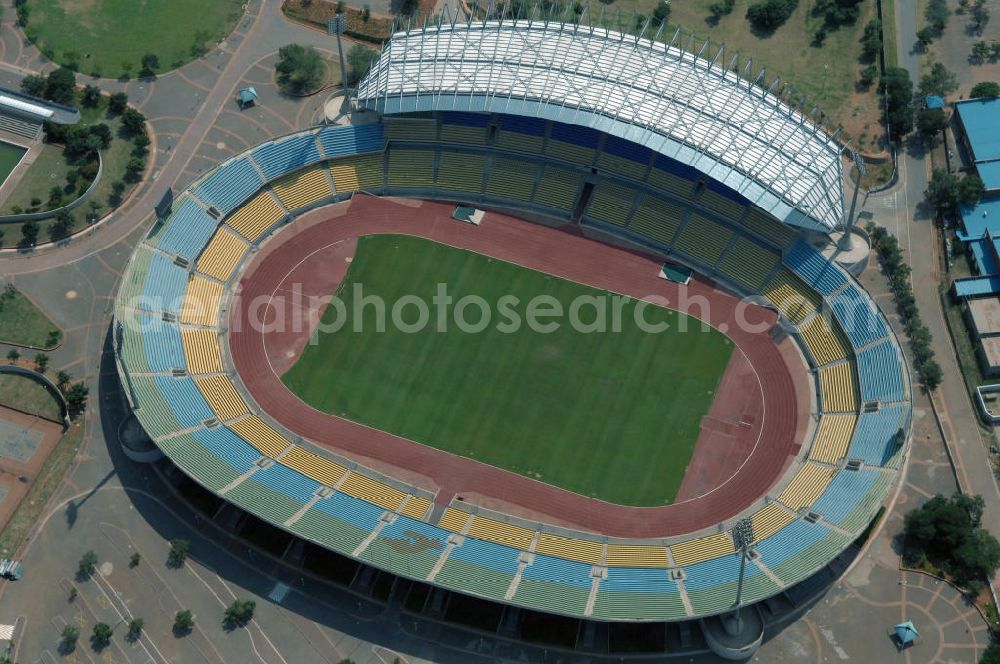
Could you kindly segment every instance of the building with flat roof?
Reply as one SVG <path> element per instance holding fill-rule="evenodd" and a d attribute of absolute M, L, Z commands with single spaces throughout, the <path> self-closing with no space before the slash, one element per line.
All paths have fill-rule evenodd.
<path fill-rule="evenodd" d="M 1000 193 L 1000 129 L 996 120 L 1000 117 L 1000 98 L 978 98 L 958 102 L 955 106 L 961 133 L 961 140 L 971 158 L 988 194 Z"/>
<path fill-rule="evenodd" d="M 976 341 L 978 357 L 985 375 L 1000 375 L 1000 297 L 989 296 L 975 299 L 971 299 L 966 302 L 965 311 L 966 322 Z"/>

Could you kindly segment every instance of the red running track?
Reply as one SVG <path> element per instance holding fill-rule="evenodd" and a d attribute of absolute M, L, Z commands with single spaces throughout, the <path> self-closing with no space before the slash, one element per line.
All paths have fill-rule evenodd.
<path fill-rule="evenodd" d="M 437 493 L 439 503 L 448 504 L 455 495 L 471 494 L 480 502 L 511 506 L 510 512 L 609 536 L 628 538 L 669 537 L 711 528 L 743 511 L 771 489 L 798 453 L 808 420 L 808 384 L 790 339 L 776 346 L 767 331 L 778 320 L 773 311 L 744 304 L 698 276 L 685 287 L 658 278 L 660 260 L 589 239 L 572 230 L 553 228 L 490 212 L 479 228 L 450 220 L 452 206 L 428 202 L 400 201 L 358 195 L 348 203 L 312 212 L 295 223 L 300 230 L 286 240 L 280 237 L 267 243 L 240 281 L 231 307 L 229 344 L 235 366 L 248 391 L 267 414 L 295 435 Z M 262 309 L 242 303 L 269 302 L 287 276 L 301 265 L 304 258 L 322 251 L 344 254 L 358 236 L 378 233 L 405 233 L 464 248 L 592 286 L 638 298 L 666 297 L 671 307 L 708 322 L 727 334 L 745 354 L 763 386 L 763 413 L 760 440 L 740 469 L 712 492 L 666 506 L 645 508 L 622 506 L 595 500 L 501 469 L 448 453 L 312 409 L 288 390 L 279 377 L 304 344 L 309 331 L 268 329 L 249 323 Z M 304 294 L 327 295 L 346 270 L 347 262 L 342 258 L 328 261 L 325 278 L 304 283 Z M 753 332 L 742 329 L 741 322 L 760 323 Z M 274 312 L 265 310 L 265 320 L 272 320 Z"/>

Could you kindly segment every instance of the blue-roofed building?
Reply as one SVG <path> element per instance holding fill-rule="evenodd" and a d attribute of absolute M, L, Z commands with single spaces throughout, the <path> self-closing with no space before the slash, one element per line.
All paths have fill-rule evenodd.
<path fill-rule="evenodd" d="M 1000 127 L 996 121 L 1000 116 L 1000 98 L 978 98 L 958 102 L 955 106 L 961 129 L 961 139 L 983 182 L 987 193 L 1000 193 Z"/>

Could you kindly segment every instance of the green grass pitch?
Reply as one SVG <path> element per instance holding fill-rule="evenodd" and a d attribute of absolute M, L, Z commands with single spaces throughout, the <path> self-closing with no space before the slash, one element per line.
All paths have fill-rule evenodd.
<path fill-rule="evenodd" d="M 679 329 L 683 315 L 661 307 L 645 306 L 645 320 L 671 324 L 667 332 L 650 334 L 634 322 L 635 300 L 623 304 L 621 332 L 590 333 L 574 330 L 564 316 L 557 332 L 540 333 L 523 324 L 516 332 L 501 331 L 497 303 L 504 294 L 518 297 L 521 305 L 514 308 L 524 320 L 528 300 L 541 293 L 556 297 L 566 308 L 578 296 L 610 297 L 606 292 L 471 252 L 408 236 L 380 235 L 360 237 L 357 253 L 337 294 L 345 302 L 345 324 L 337 331 L 321 333 L 283 378 L 286 385 L 311 406 L 430 446 L 510 470 L 577 493 L 624 505 L 654 506 L 674 500 L 698 437 L 700 422 L 708 410 L 733 348 L 730 339 L 690 318 L 685 332 Z M 437 331 L 436 318 L 416 334 L 394 328 L 389 313 L 384 332 L 376 331 L 376 309 L 368 305 L 355 320 L 354 283 L 363 285 L 363 296 L 378 295 L 390 306 L 404 295 L 417 295 L 429 304 L 440 282 L 457 301 L 465 295 L 479 295 L 493 305 L 493 319 L 484 332 L 470 333 L 457 329 L 449 308 L 447 332 Z M 339 317 L 335 306 L 327 307 L 322 324 L 329 326 Z M 418 313 L 413 306 L 403 309 L 405 322 L 414 323 Z M 582 307 L 580 320 L 594 321 L 594 307 Z M 479 308 L 471 307 L 464 318 L 476 322 Z"/>

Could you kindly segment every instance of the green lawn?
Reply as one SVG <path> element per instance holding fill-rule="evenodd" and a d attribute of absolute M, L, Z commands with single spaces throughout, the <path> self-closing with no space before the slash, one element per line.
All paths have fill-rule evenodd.
<path fill-rule="evenodd" d="M 10 174 L 24 155 L 27 149 L 6 142 L 0 141 L 0 184 L 2 184 Z"/>
<path fill-rule="evenodd" d="M 39 348 L 46 348 L 52 345 L 50 337 L 54 334 L 62 335 L 57 326 L 50 320 L 32 303 L 25 296 L 15 289 L 6 289 L 0 292 L 0 341 Z"/>
<path fill-rule="evenodd" d="M 60 64 L 75 65 L 85 74 L 117 77 L 124 73 L 137 75 L 144 54 L 151 53 L 158 56 L 161 71 L 172 69 L 200 56 L 205 46 L 222 40 L 234 29 L 243 12 L 241 0 L 40 0 L 26 0 L 29 13 L 26 33 L 46 55 Z"/>
<path fill-rule="evenodd" d="M 644 307 L 646 320 L 671 326 L 665 334 L 642 331 L 635 321 L 636 302 L 629 300 L 623 305 L 620 332 L 588 333 L 574 330 L 563 317 L 558 330 L 550 333 L 535 332 L 525 324 L 513 332 L 503 326 L 510 320 L 497 304 L 505 294 L 520 298 L 512 307 L 524 322 L 529 300 L 540 294 L 552 295 L 568 311 L 569 303 L 579 296 L 610 298 L 608 293 L 480 255 L 408 236 L 382 235 L 363 237 L 338 294 L 345 304 L 344 325 L 336 332 L 321 333 L 283 378 L 286 385 L 313 407 L 444 450 L 475 459 L 586 495 L 620 504 L 650 506 L 672 502 L 677 493 L 716 388 L 733 349 L 729 338 L 676 312 L 658 307 Z M 479 295 L 492 305 L 493 319 L 483 332 L 460 331 L 449 313 L 446 332 L 437 332 L 437 316 L 420 332 L 406 332 L 391 324 L 391 314 L 383 332 L 376 331 L 377 311 L 371 305 L 355 313 L 356 283 L 363 287 L 363 296 L 380 295 L 388 312 L 403 295 L 417 295 L 435 311 L 432 298 L 443 283 L 456 303 L 465 295 Z M 330 327 L 338 318 L 337 307 L 328 306 L 322 323 Z M 412 304 L 402 311 L 404 324 L 416 321 L 416 308 Z M 578 314 L 581 321 L 594 321 L 594 308 L 587 306 Z M 471 306 L 464 318 L 475 323 L 479 309 Z"/>
<path fill-rule="evenodd" d="M 0 405 L 5 406 L 60 422 L 62 421 L 60 406 L 54 398 L 41 384 L 30 378 L 14 374 L 0 374 Z"/>
<path fill-rule="evenodd" d="M 3 205 L 4 214 L 12 214 L 15 207 L 25 211 L 33 209 L 32 199 L 41 200 L 40 211 L 48 208 L 47 202 L 53 186 L 65 187 L 67 183 L 67 174 L 72 167 L 65 159 L 62 147 L 47 143 L 42 145 L 41 151 L 25 172 Z M 10 224 L 8 228 L 17 229 L 20 224 Z M 70 201 L 76 194 L 66 194 Z"/>

